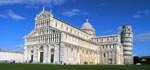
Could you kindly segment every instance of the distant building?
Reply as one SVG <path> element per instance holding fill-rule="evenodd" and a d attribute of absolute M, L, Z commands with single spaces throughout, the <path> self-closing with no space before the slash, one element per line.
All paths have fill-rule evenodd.
<path fill-rule="evenodd" d="M 24 61 L 28 62 L 37 63 L 44 63 L 63 64 L 133 64 L 132 53 L 132 38 L 133 36 L 132 31 L 132 27 L 129 25 L 127 25 L 123 26 L 122 32 L 121 34 L 104 36 L 95 36 L 95 30 L 89 22 L 88 19 L 85 22 L 80 29 L 77 28 L 53 16 L 52 12 L 45 11 L 44 7 L 43 9 L 40 13 L 36 15 L 35 20 L 35 27 L 29 34 L 25 36 L 25 43 L 24 50 L 25 48 L 24 55 Z"/>
<path fill-rule="evenodd" d="M 10 62 L 18 63 L 22 63 L 23 62 L 23 58 L 24 56 L 23 52 L 17 51 L 4 50 L 0 49 L 0 63 L 12 63 Z"/>
<path fill-rule="evenodd" d="M 134 56 L 133 59 L 133 63 L 136 64 L 140 64 L 141 61 L 139 56 Z"/>
<path fill-rule="evenodd" d="M 150 64 L 150 56 L 144 56 L 140 57 L 140 63 L 143 64 Z"/>
<path fill-rule="evenodd" d="M 134 56 L 134 64 L 140 64 L 145 65 L 149 64 L 150 66 L 150 56 Z"/>

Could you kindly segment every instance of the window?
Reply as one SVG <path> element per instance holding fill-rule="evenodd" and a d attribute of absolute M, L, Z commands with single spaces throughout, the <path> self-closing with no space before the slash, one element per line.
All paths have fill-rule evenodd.
<path fill-rule="evenodd" d="M 76 35 L 76 30 L 74 32 Z"/>
<path fill-rule="evenodd" d="M 73 52 L 73 48 L 71 48 L 71 52 Z"/>
<path fill-rule="evenodd" d="M 113 46 L 113 45 L 110 46 L 112 50 Z"/>
<path fill-rule="evenodd" d="M 79 53 L 79 49 L 77 49 L 77 53 Z"/>
<path fill-rule="evenodd" d="M 66 27 L 66 31 L 68 31 L 68 27 Z"/>
<path fill-rule="evenodd" d="M 104 56 L 105 58 L 105 54 L 104 52 Z"/>
<path fill-rule="evenodd" d="M 62 23 L 61 28 L 63 28 L 63 24 Z"/>
<path fill-rule="evenodd" d="M 66 35 L 66 40 L 67 38 L 67 33 Z"/>
<path fill-rule="evenodd" d="M 46 25 L 47 27 L 48 25 L 48 20 Z"/>
<path fill-rule="evenodd" d="M 33 53 L 33 50 L 31 50 L 31 53 Z"/>
<path fill-rule="evenodd" d="M 51 30 L 53 31 L 54 34 L 55 32 L 55 30 Z"/>
<path fill-rule="evenodd" d="M 127 35 L 130 36 L 130 33 Z"/>
<path fill-rule="evenodd" d="M 131 31 L 130 27 L 129 29 L 128 27 L 128 31 Z"/>
<path fill-rule="evenodd" d="M 113 49 L 115 46 L 115 44 L 113 44 Z"/>
<path fill-rule="evenodd" d="M 57 28 L 57 21 L 55 25 Z"/>
<path fill-rule="evenodd" d="M 107 41 L 109 41 L 109 38 L 107 38 Z"/>
<path fill-rule="evenodd" d="M 71 34 L 72 33 L 72 29 L 70 29 Z"/>
<path fill-rule="evenodd" d="M 113 38 L 113 41 L 115 41 L 115 38 Z"/>
<path fill-rule="evenodd" d="M 88 51 L 86 51 L 86 54 L 88 54 Z"/>
<path fill-rule="evenodd" d="M 84 50 L 82 50 L 82 53 L 84 53 Z"/>

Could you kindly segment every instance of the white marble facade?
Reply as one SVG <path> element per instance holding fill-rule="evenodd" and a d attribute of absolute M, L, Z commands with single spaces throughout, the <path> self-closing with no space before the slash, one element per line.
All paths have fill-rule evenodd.
<path fill-rule="evenodd" d="M 79 29 L 57 18 L 53 16 L 52 12 L 45 11 L 44 7 L 43 9 L 40 13 L 36 15 L 35 20 L 35 27 L 29 34 L 25 36 L 24 59 L 25 62 L 39 63 L 54 64 L 124 64 L 123 50 L 121 42 L 121 36 L 119 35 L 106 36 L 96 37 L 95 34 L 95 30 L 89 22 L 87 19 L 81 28 L 82 29 Z M 107 40 L 103 42 L 103 41 L 100 40 Z M 107 37 L 109 39 L 111 40 L 108 40 L 107 39 Z"/>
<path fill-rule="evenodd" d="M 123 64 L 123 46 L 122 48 L 120 41 L 121 43 L 120 39 L 120 35 L 110 35 L 106 36 L 101 36 L 94 38 L 94 41 L 101 44 L 101 48 L 100 46 L 101 50 L 100 49 L 101 56 L 101 60 L 102 58 L 101 64 Z"/>
<path fill-rule="evenodd" d="M 24 57 L 23 59 L 24 55 L 23 52 L 19 51 L 18 51 L 4 50 L 0 49 L 0 63 L 9 63 L 13 62 L 18 63 L 23 63 L 23 61 Z"/>

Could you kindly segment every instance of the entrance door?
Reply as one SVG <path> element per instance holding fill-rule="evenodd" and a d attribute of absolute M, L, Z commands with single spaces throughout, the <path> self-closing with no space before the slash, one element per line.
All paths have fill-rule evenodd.
<path fill-rule="evenodd" d="M 43 60 L 43 54 L 45 53 L 41 52 L 40 53 L 40 61 L 42 64 Z"/>
<path fill-rule="evenodd" d="M 54 48 L 52 48 L 51 51 L 51 60 L 50 58 L 51 63 L 54 63 Z"/>
<path fill-rule="evenodd" d="M 109 64 L 112 64 L 112 59 L 109 59 Z"/>
<path fill-rule="evenodd" d="M 51 54 L 51 63 L 55 62 L 54 61 L 54 54 Z"/>
<path fill-rule="evenodd" d="M 31 55 L 31 59 L 30 63 L 33 62 L 33 55 Z"/>

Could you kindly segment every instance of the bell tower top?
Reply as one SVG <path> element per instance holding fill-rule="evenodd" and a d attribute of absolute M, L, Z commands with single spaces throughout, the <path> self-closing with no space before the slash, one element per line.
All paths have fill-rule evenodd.
<path fill-rule="evenodd" d="M 45 7 L 43 5 L 43 10 L 41 11 L 45 11 Z"/>
<path fill-rule="evenodd" d="M 88 22 L 88 19 L 86 19 L 86 22 Z"/>

